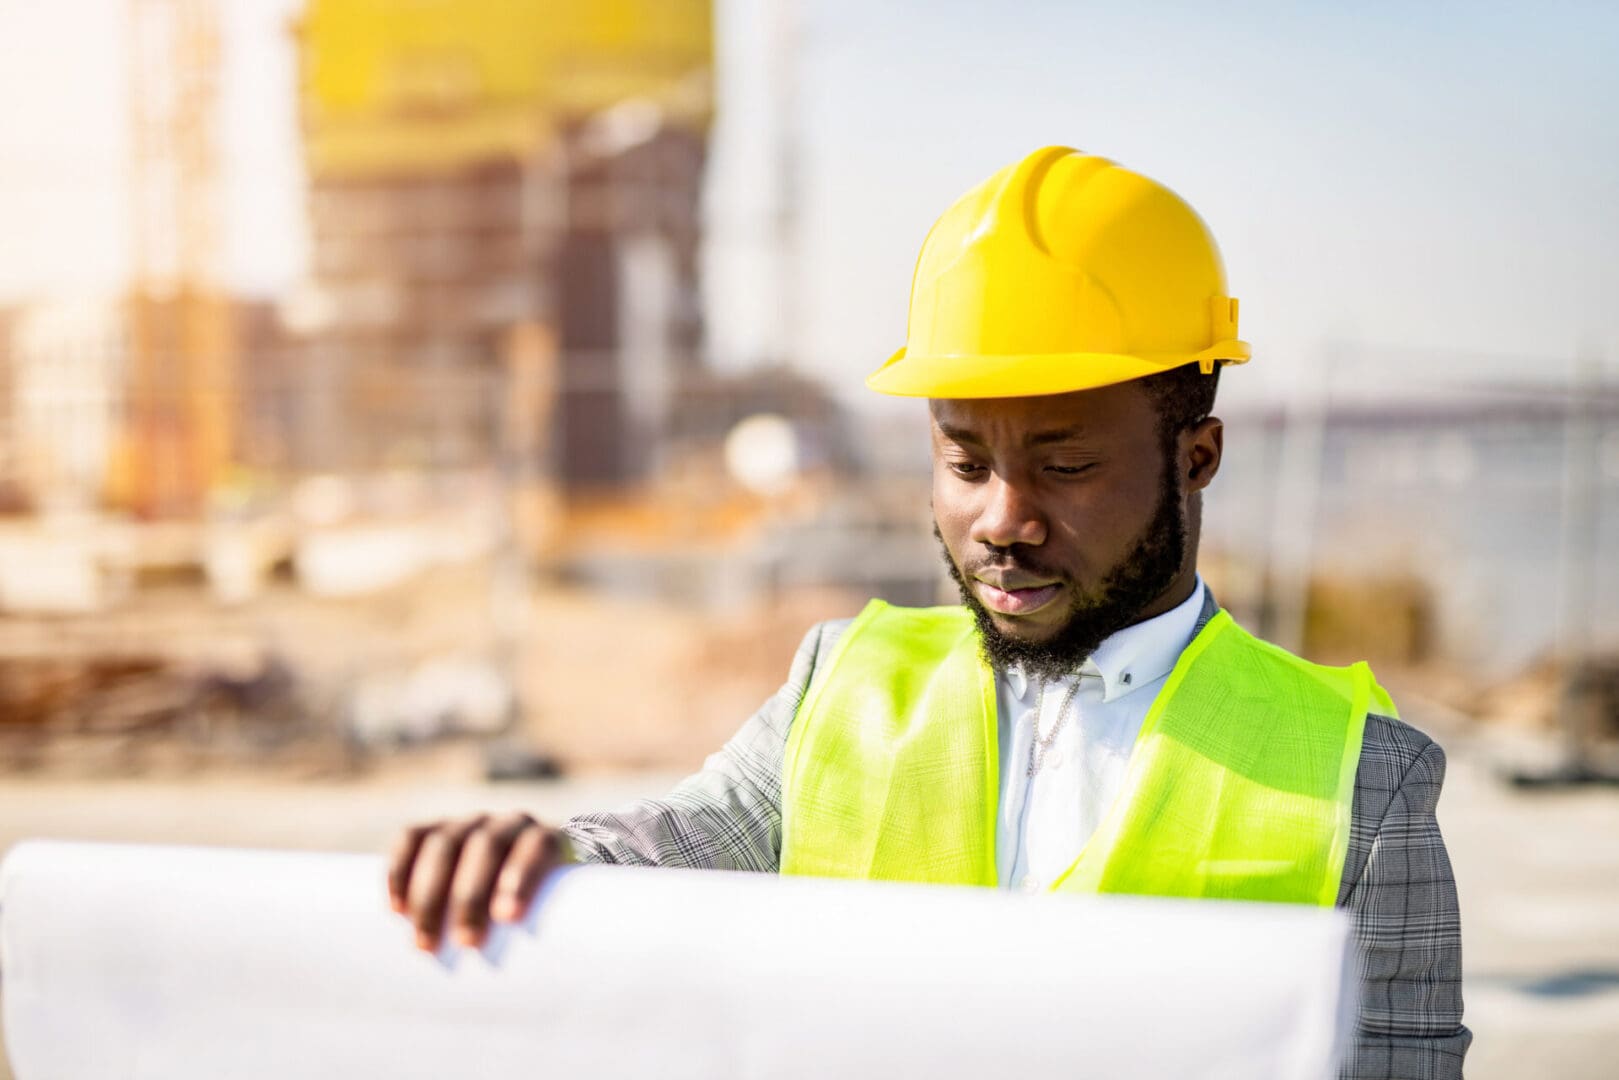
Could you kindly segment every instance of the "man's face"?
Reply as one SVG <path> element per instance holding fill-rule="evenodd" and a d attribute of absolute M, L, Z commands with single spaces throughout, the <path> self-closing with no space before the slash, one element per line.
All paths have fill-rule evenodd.
<path fill-rule="evenodd" d="M 1166 455 L 1153 402 L 1134 382 L 1067 394 L 1003 399 L 937 399 L 932 401 L 933 504 L 937 533 L 965 604 L 975 613 L 988 659 L 999 667 L 1018 662 L 1033 675 L 1059 675 L 1073 670 L 1110 634 L 1151 614 L 1193 574 L 1188 548 L 1187 484 L 1182 481 L 1182 439 Z M 1218 420 L 1200 426 L 1214 425 L 1215 461 L 1218 455 Z"/>

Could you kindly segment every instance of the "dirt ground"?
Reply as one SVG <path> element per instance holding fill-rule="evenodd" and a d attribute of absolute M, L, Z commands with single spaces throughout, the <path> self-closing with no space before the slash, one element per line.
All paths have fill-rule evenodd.
<path fill-rule="evenodd" d="M 489 609 L 499 601 L 487 566 L 453 568 L 365 600 L 327 601 L 280 589 L 249 608 L 222 608 L 185 589 L 143 595 L 125 608 L 83 617 L 0 620 L 0 784 L 15 775 L 115 779 L 128 776 L 188 778 L 232 765 L 242 771 L 319 776 L 345 770 L 345 737 L 386 747 L 393 737 L 420 742 L 446 730 L 488 731 L 491 717 L 469 728 L 457 713 L 476 710 L 491 688 L 475 678 L 496 679 L 496 695 L 512 694 L 520 719 L 513 735 L 572 769 L 678 769 L 691 767 L 723 742 L 781 685 L 804 632 L 821 620 L 857 615 L 863 598 L 835 589 L 795 588 L 707 610 L 556 585 L 539 586 L 516 604 L 522 615 L 514 636 L 502 637 Z M 236 668 L 255 673 L 232 686 L 241 711 L 220 717 L 187 692 L 232 681 Z M 382 708 L 367 690 L 413 685 L 426 695 L 391 694 Z M 277 739 L 274 722 L 291 734 Z"/>

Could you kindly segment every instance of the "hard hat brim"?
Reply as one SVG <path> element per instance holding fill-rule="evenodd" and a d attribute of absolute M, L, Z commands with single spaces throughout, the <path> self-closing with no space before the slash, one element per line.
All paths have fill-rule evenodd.
<path fill-rule="evenodd" d="M 1211 370 L 1214 362 L 1244 363 L 1252 356 L 1248 343 L 1230 338 L 1196 353 L 1145 355 L 1098 353 L 1077 353 L 988 356 L 977 355 L 909 357 L 903 348 L 865 380 L 868 388 L 887 395 L 935 398 L 985 398 L 1038 396 L 1092 389 L 1157 374 L 1196 362 Z"/>

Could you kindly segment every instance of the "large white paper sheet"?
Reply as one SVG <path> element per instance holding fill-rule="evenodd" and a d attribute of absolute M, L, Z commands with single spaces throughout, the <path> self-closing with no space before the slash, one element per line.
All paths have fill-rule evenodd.
<path fill-rule="evenodd" d="M 7 1044 L 18 1080 L 269 1080 L 584 1077 L 883 1077 L 1110 1077 L 1327 1078 L 1333 1075 L 1353 979 L 1347 922 L 1339 912 L 1271 905 L 1019 896 L 984 890 L 864 884 L 707 872 L 585 867 L 559 874 L 523 925 L 499 930 L 483 953 L 448 948 L 436 958 L 413 950 L 408 924 L 387 909 L 378 857 L 34 842 L 17 847 L 0 868 L 0 986 Z"/>

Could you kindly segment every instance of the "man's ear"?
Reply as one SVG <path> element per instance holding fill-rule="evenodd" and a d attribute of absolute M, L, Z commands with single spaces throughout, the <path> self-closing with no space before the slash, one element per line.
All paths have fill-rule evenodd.
<path fill-rule="evenodd" d="M 1191 429 L 1182 433 L 1180 440 L 1181 455 L 1186 469 L 1184 478 L 1189 491 L 1197 492 L 1208 486 L 1218 472 L 1223 454 L 1223 421 L 1211 415 Z"/>

